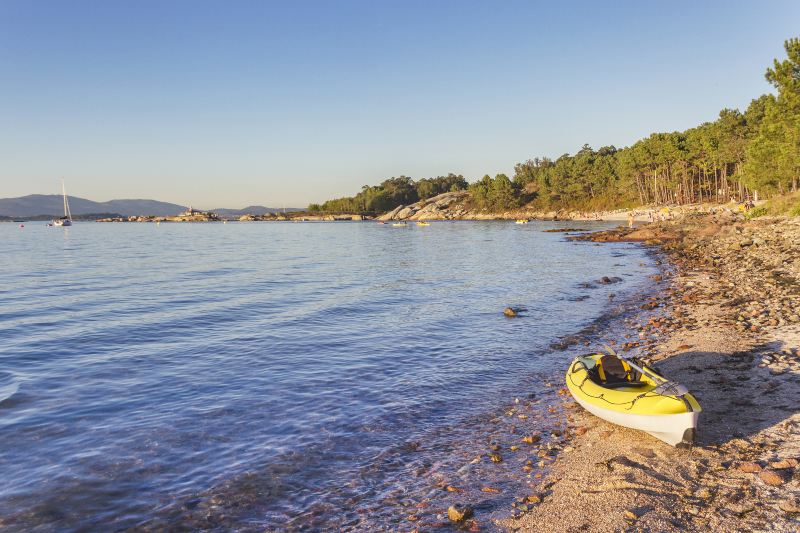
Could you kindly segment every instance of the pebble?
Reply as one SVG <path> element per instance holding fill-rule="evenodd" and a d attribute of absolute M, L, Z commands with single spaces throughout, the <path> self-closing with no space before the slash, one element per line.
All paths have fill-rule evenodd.
<path fill-rule="evenodd" d="M 772 486 L 782 486 L 785 482 L 784 478 L 779 474 L 771 470 L 762 470 L 757 476 L 766 484 Z"/>
<path fill-rule="evenodd" d="M 746 462 L 739 465 L 738 469 L 743 472 L 748 473 L 757 473 L 761 471 L 762 467 L 756 463 L 750 462 Z"/>
<path fill-rule="evenodd" d="M 637 514 L 634 510 L 627 510 L 623 513 L 623 517 L 627 520 L 630 521 L 634 521 L 638 520 L 639 516 Z"/>
<path fill-rule="evenodd" d="M 793 468 L 798 465 L 798 460 L 791 458 L 793 459 L 787 459 L 776 461 L 770 463 L 770 467 L 777 470 L 781 470 Z"/>
<path fill-rule="evenodd" d="M 711 499 L 713 495 L 711 491 L 707 488 L 703 488 L 695 492 L 695 497 L 706 500 Z"/>
<path fill-rule="evenodd" d="M 746 513 L 750 512 L 754 509 L 752 505 L 748 503 L 729 503 L 726 507 L 733 512 L 739 515 L 742 515 Z"/>
<path fill-rule="evenodd" d="M 458 505 L 453 505 L 448 508 L 448 517 L 451 521 L 456 522 L 461 522 L 471 517 L 475 513 L 471 507 Z"/>
<path fill-rule="evenodd" d="M 779 506 L 780 509 L 786 512 L 791 513 L 800 513 L 800 504 L 797 499 L 791 498 L 780 502 Z"/>

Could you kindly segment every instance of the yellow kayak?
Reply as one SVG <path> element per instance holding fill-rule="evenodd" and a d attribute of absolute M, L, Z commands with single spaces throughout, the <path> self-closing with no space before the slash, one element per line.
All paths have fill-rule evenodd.
<path fill-rule="evenodd" d="M 574 399 L 589 412 L 612 423 L 646 432 L 673 446 L 691 446 L 694 440 L 697 423 L 701 407 L 695 398 L 682 386 L 668 380 L 646 365 L 611 354 L 593 354 L 576 357 L 566 374 L 566 384 Z"/>
<path fill-rule="evenodd" d="M 430 223 L 422 221 L 418 221 L 416 224 L 418 225 L 416 226 L 430 226 Z"/>
<path fill-rule="evenodd" d="M 517 224 L 526 224 L 530 221 L 526 219 L 519 219 L 514 222 Z"/>

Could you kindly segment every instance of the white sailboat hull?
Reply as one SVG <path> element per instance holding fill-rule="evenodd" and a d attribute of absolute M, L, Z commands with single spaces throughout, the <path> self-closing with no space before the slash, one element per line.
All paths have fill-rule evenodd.
<path fill-rule="evenodd" d="M 676 446 L 685 440 L 687 430 L 691 430 L 692 437 L 697 424 L 700 412 L 691 412 L 675 414 L 653 415 L 647 415 L 627 413 L 606 409 L 585 401 L 573 394 L 574 399 L 586 410 L 598 417 L 620 426 L 643 431 L 672 446 Z"/>

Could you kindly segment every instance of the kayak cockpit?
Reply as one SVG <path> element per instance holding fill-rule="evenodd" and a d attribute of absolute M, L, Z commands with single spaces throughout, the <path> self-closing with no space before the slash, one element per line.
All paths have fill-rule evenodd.
<path fill-rule="evenodd" d="M 587 368 L 588 374 L 588 378 L 601 387 L 612 389 L 629 388 L 640 388 L 654 386 L 655 384 L 650 378 L 635 369 L 626 361 L 612 355 L 605 355 L 598 359 L 591 359 L 595 363 Z"/>

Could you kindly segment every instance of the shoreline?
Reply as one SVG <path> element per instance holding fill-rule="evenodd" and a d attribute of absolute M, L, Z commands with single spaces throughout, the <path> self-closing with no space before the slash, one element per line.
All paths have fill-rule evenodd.
<path fill-rule="evenodd" d="M 800 219 L 772 219 L 747 222 L 733 213 L 722 212 L 715 215 L 686 215 L 676 220 L 583 235 L 576 239 L 598 242 L 645 242 L 667 257 L 661 277 L 668 284 L 641 306 L 660 309 L 647 323 L 630 323 L 615 349 L 638 350 L 672 378 L 686 385 L 699 399 L 703 408 L 696 445 L 689 451 L 675 449 L 643 433 L 612 425 L 581 410 L 568 394 L 563 397 L 567 424 L 572 435 L 569 452 L 559 454 L 520 517 L 497 522 L 512 531 L 617 531 L 627 529 L 669 531 L 708 529 L 723 531 L 758 530 L 796 530 L 800 525 L 800 369 L 800 275 L 800 260 L 795 243 L 800 242 Z"/>

